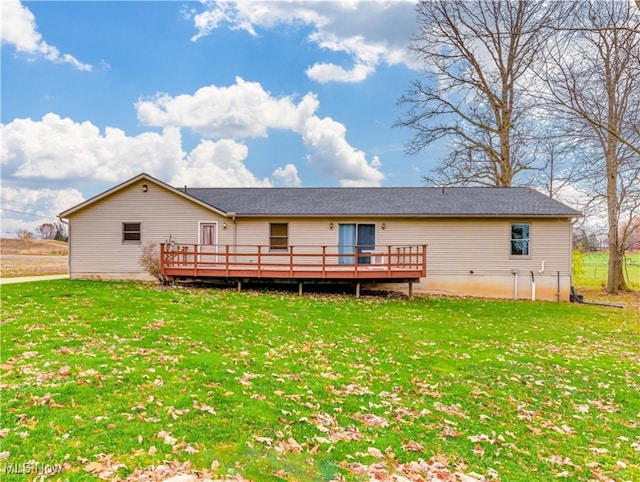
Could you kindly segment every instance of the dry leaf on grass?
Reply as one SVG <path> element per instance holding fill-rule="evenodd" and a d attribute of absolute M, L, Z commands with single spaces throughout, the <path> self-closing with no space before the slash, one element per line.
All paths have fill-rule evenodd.
<path fill-rule="evenodd" d="M 410 451 L 423 453 L 424 451 L 424 447 L 420 444 L 414 441 L 411 441 L 401 446 L 403 447 L 400 447 L 405 451 Z"/>

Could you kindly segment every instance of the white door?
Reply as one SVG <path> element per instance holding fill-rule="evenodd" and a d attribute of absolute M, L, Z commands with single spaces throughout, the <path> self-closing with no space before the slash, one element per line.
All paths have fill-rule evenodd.
<path fill-rule="evenodd" d="M 200 223 L 200 229 L 199 264 L 217 263 L 217 256 L 214 255 L 217 253 L 217 223 Z"/>

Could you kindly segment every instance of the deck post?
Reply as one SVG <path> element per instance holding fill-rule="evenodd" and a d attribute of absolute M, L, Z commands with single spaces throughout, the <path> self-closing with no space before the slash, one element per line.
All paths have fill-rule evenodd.
<path fill-rule="evenodd" d="M 258 278 L 262 277 L 261 276 L 261 245 L 258 245 L 258 254 L 257 252 L 258 258 Z"/>
<path fill-rule="evenodd" d="M 358 247 L 357 244 L 354 248 L 354 272 L 355 278 L 358 278 L 358 260 L 359 262 L 358 255 Z M 358 292 L 359 294 L 359 289 Z"/>
<path fill-rule="evenodd" d="M 322 277 L 323 279 L 326 278 L 326 246 L 322 246 Z"/>
<path fill-rule="evenodd" d="M 194 246 L 194 276 L 197 277 L 198 261 L 198 246 L 196 243 Z"/>
<path fill-rule="evenodd" d="M 225 247 L 225 273 L 226 277 L 229 277 L 229 247 L 228 243 Z"/>
<path fill-rule="evenodd" d="M 290 278 L 293 278 L 293 252 L 294 246 L 290 246 L 289 249 L 289 274 Z"/>
<path fill-rule="evenodd" d="M 239 279 L 237 282 L 237 292 L 241 292 L 242 287 L 242 283 Z"/>
<path fill-rule="evenodd" d="M 165 245 L 164 243 L 160 243 L 160 273 L 163 277 L 164 276 L 165 266 Z"/>
<path fill-rule="evenodd" d="M 426 276 L 426 263 L 427 249 L 427 245 L 425 244 L 426 245 L 422 245 L 422 275 L 423 277 Z"/>
<path fill-rule="evenodd" d="M 298 292 L 299 296 L 302 296 L 303 290 L 303 283 L 301 280 L 298 284 L 298 288 L 299 288 Z"/>
<path fill-rule="evenodd" d="M 391 245 L 388 245 L 387 248 L 387 273 L 390 278 L 391 275 L 391 256 L 392 250 Z"/>
<path fill-rule="evenodd" d="M 359 299 L 360 297 L 360 292 L 361 284 L 362 283 L 358 282 L 356 284 L 356 298 Z"/>
<path fill-rule="evenodd" d="M 411 281 L 409 281 L 408 286 L 408 294 L 409 300 L 412 300 L 413 298 L 413 282 Z"/>

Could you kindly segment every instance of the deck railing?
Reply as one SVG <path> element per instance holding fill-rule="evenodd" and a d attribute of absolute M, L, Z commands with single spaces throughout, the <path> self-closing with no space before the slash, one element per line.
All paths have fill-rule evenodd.
<path fill-rule="evenodd" d="M 278 249 L 262 245 L 220 245 L 216 246 L 192 244 L 163 243 L 160 247 L 160 265 L 161 273 L 166 276 L 234 278 L 242 277 L 257 278 L 280 278 L 301 279 L 305 278 L 326 279 L 371 279 L 418 278 L 426 276 L 427 245 L 338 246 L 301 245 Z"/>

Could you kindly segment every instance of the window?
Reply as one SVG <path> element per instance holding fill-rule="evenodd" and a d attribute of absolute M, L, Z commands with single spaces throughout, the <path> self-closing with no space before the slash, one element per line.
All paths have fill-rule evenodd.
<path fill-rule="evenodd" d="M 529 256 L 530 238 L 530 224 L 511 224 L 511 245 L 510 252 L 511 256 Z"/>
<path fill-rule="evenodd" d="M 141 223 L 122 223 L 122 237 L 123 243 L 140 244 L 141 240 Z"/>
<path fill-rule="evenodd" d="M 288 246 L 288 223 L 270 223 L 270 250 L 286 250 Z"/>

